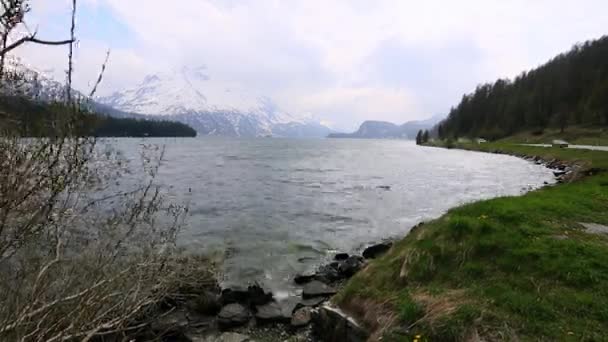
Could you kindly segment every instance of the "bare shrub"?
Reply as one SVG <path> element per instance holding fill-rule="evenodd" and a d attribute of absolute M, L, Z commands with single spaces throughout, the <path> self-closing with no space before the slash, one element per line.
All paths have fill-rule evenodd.
<path fill-rule="evenodd" d="M 174 257 L 175 239 L 187 211 L 186 206 L 167 203 L 156 180 L 164 151 L 161 147 L 150 145 L 142 146 L 140 172 L 136 178 L 131 175 L 137 168 L 113 149 L 102 146 L 95 138 L 79 136 L 75 133 L 81 117 L 88 114 L 77 102 L 71 101 L 53 105 L 57 112 L 46 124 L 52 128 L 53 135 L 46 138 L 28 139 L 21 137 L 11 124 L 1 125 L 0 140 L 0 341 L 47 341 L 88 340 L 120 332 L 124 337 L 131 331 L 146 324 L 151 310 L 156 310 L 156 304 L 180 286 L 183 273 L 193 271 L 192 260 Z M 36 31 L 11 41 L 11 32 L 21 24 L 29 8 L 24 0 L 0 0 L 0 36 L 2 40 L 0 71 L 2 76 L 6 53 L 26 42 L 45 44 L 71 44 L 75 41 L 73 21 L 70 39 L 60 42 L 39 41 Z M 213 273 L 204 260 L 195 260 L 200 270 L 193 282 L 201 286 L 212 285 Z M 20 79 L 14 75 L 0 78 L 2 89 L 12 88 Z M 72 64 L 70 47 L 68 74 L 68 86 L 71 82 Z M 66 98 L 71 99 L 69 85 Z"/>

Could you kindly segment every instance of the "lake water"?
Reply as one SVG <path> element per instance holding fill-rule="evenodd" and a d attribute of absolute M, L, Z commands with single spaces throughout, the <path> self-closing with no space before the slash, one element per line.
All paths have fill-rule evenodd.
<path fill-rule="evenodd" d="M 294 274 L 311 269 L 338 251 L 354 252 L 373 242 L 406 235 L 411 227 L 419 222 L 437 217 L 452 207 L 479 199 L 518 194 L 554 181 L 551 171 L 535 164 L 510 156 L 415 146 L 413 142 L 398 140 L 339 140 L 243 139 L 198 138 L 194 139 L 146 139 L 147 143 L 166 145 L 165 159 L 158 178 L 174 199 L 190 202 L 190 217 L 180 236 L 180 244 L 191 252 L 218 252 L 224 255 L 224 282 L 228 285 L 257 281 L 277 293 L 292 293 L 298 290 L 291 281 Z M 116 139 L 109 142 L 134 158 L 142 139 Z M 390 190 L 378 187 L 389 186 Z"/>

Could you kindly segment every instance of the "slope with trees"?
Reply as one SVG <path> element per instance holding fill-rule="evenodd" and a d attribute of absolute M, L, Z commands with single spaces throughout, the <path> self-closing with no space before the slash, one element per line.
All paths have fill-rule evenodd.
<path fill-rule="evenodd" d="M 524 131 L 542 134 L 545 129 L 552 128 L 562 132 L 570 126 L 588 126 L 595 127 L 608 125 L 608 35 L 599 39 L 575 45 L 570 51 L 559 55 L 547 63 L 531 71 L 522 73 L 513 80 L 500 79 L 495 82 L 481 85 L 471 94 L 464 95 L 460 103 L 452 109 L 448 117 L 435 131 L 441 138 L 466 136 L 498 139 Z"/>

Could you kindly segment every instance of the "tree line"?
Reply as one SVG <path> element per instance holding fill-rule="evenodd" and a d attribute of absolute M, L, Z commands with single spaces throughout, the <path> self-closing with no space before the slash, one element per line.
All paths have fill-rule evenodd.
<path fill-rule="evenodd" d="M 460 103 L 452 108 L 447 119 L 435 128 L 433 133 L 441 138 L 478 137 L 497 139 L 528 130 L 540 135 L 546 128 L 556 128 L 564 132 L 570 125 L 585 126 L 608 126 L 608 35 L 599 39 L 575 45 L 570 51 L 559 55 L 538 68 L 522 73 L 513 80 L 507 79 L 500 79 L 493 83 L 479 85 L 473 93 L 464 95 Z"/>
<path fill-rule="evenodd" d="M 32 100 L 25 97 L 7 96 L 0 96 L 0 131 L 10 131 L 24 137 L 44 137 L 58 135 L 57 128 L 63 126 L 59 123 L 66 120 L 73 120 L 70 124 L 74 133 L 80 136 L 111 137 L 195 137 L 197 133 L 192 127 L 178 122 L 149 120 L 130 118 L 116 118 L 95 113 L 82 108 L 76 112 L 76 116 L 67 113 L 71 110 L 63 103 L 48 103 Z"/>

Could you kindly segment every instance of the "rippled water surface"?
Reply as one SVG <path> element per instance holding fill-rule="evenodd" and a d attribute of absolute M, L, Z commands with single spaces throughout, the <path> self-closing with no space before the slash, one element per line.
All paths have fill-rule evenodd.
<path fill-rule="evenodd" d="M 404 236 L 419 221 L 435 218 L 456 205 L 484 198 L 518 194 L 541 185 L 544 181 L 553 182 L 551 171 L 542 167 L 513 157 L 456 150 L 419 147 L 411 142 L 398 140 L 329 140 L 247 139 L 198 138 L 194 139 L 150 139 L 146 141 L 166 145 L 165 159 L 159 178 L 176 200 L 190 200 L 190 217 L 179 242 L 191 251 L 218 251 L 225 255 L 224 270 L 226 283 L 261 282 L 275 291 L 294 291 L 290 279 L 296 273 L 312 268 L 336 251 L 355 251 L 372 242 L 387 238 Z M 118 139 L 110 142 L 133 158 L 142 139 Z M 389 191 L 378 186 L 391 186 Z"/>

